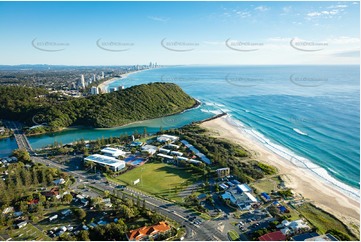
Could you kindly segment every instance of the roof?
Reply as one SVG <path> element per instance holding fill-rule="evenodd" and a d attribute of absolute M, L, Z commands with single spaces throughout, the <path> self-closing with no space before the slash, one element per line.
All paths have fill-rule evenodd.
<path fill-rule="evenodd" d="M 140 240 L 145 236 L 153 235 L 158 233 L 162 233 L 167 231 L 170 230 L 171 227 L 165 222 L 159 222 L 159 224 L 151 226 L 145 226 L 141 228 L 133 230 L 130 231 L 128 235 L 129 240 Z"/>
<path fill-rule="evenodd" d="M 193 152 L 205 163 L 207 164 L 211 164 L 211 162 L 203 153 L 199 152 L 200 151 L 193 146 L 194 145 L 189 144 L 189 142 L 185 140 L 181 140 L 181 144 L 182 143 Z"/>
<path fill-rule="evenodd" d="M 280 231 L 274 231 L 276 232 L 271 232 L 259 237 L 259 240 L 262 241 L 282 241 L 286 240 L 286 236 Z"/>
<path fill-rule="evenodd" d="M 270 200 L 271 199 L 269 195 L 267 193 L 263 192 L 261 194 L 266 200 Z"/>
<path fill-rule="evenodd" d="M 157 156 L 170 159 L 173 159 L 173 156 L 171 156 L 163 154 L 158 153 Z"/>
<path fill-rule="evenodd" d="M 315 232 L 311 232 L 313 233 L 306 233 L 293 236 L 292 239 L 295 241 L 303 241 L 307 239 L 319 236 L 319 234 Z"/>
<path fill-rule="evenodd" d="M 172 140 L 172 141 L 180 139 L 178 138 L 180 137 L 164 134 L 162 135 L 157 137 L 157 141 L 165 141 Z"/>
<path fill-rule="evenodd" d="M 91 155 L 85 158 L 84 160 L 88 161 L 92 161 L 96 163 L 110 166 L 115 167 L 117 167 L 125 165 L 125 163 L 123 160 L 119 160 L 114 158 L 102 155 L 96 154 L 92 155 Z"/>
<path fill-rule="evenodd" d="M 242 185 L 237 185 L 237 188 L 243 192 L 250 192 L 253 190 L 246 184 L 240 184 Z"/>
<path fill-rule="evenodd" d="M 329 234 L 321 235 L 320 235 L 313 237 L 305 239 L 307 241 L 337 241 L 339 240 L 332 235 L 328 233 Z"/>
<path fill-rule="evenodd" d="M 102 148 L 101 152 L 109 154 L 115 157 L 117 157 L 125 154 L 126 153 L 122 150 L 115 148 L 108 147 L 103 149 Z"/>

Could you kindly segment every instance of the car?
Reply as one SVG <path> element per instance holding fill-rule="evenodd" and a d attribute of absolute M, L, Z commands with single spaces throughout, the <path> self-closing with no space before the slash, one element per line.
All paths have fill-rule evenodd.
<path fill-rule="evenodd" d="M 238 224 L 243 226 L 244 224 L 241 220 Z"/>

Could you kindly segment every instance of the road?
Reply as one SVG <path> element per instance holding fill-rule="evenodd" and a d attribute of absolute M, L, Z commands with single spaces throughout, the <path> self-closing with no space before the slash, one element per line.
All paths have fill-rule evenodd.
<path fill-rule="evenodd" d="M 181 225 L 185 225 L 186 233 L 185 240 L 196 240 L 205 241 L 216 240 L 223 241 L 228 240 L 227 234 L 220 232 L 217 228 L 218 225 L 216 221 L 205 221 L 199 225 L 192 224 L 187 217 L 194 213 L 178 205 L 134 190 L 127 187 L 124 191 L 125 196 L 132 197 L 130 196 L 139 197 L 145 200 L 147 208 L 154 210 L 163 215 L 175 221 Z M 72 170 L 65 166 L 66 165 L 59 164 L 47 159 L 35 156 L 31 156 L 31 158 L 34 162 L 41 163 L 50 167 L 54 167 L 71 174 L 75 177 L 89 183 L 93 187 L 102 191 L 108 191 L 112 194 L 115 194 L 121 198 L 123 196 L 123 192 L 106 183 L 107 182 L 105 178 L 98 180 L 94 180 L 94 174 L 90 174 L 83 170 Z"/>
<path fill-rule="evenodd" d="M 32 148 L 26 136 L 23 132 L 21 123 L 12 121 L 4 121 L 4 125 L 14 131 L 14 136 L 15 138 L 19 149 L 23 149 L 27 150 L 31 155 L 33 152 Z"/>

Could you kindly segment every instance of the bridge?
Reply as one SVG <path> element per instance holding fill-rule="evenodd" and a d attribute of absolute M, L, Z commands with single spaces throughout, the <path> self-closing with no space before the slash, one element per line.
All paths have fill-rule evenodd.
<path fill-rule="evenodd" d="M 14 136 L 17 143 L 19 149 L 23 149 L 27 150 L 30 154 L 33 154 L 33 150 L 26 136 L 22 130 L 22 126 L 23 127 L 21 123 L 13 121 L 4 121 L 4 125 L 8 128 L 12 130 L 14 132 Z"/>

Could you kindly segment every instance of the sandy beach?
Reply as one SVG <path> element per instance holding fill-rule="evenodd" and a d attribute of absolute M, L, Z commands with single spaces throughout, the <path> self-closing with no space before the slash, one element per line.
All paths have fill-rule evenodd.
<path fill-rule="evenodd" d="M 98 87 L 101 91 L 101 93 L 106 93 L 106 88 L 108 85 L 116 80 L 121 79 L 123 79 L 127 77 L 132 74 L 133 74 L 147 70 L 150 70 L 148 69 L 144 69 L 146 70 L 141 70 L 129 72 L 124 74 L 120 75 L 120 77 L 115 77 L 108 80 L 98 85 Z"/>
<path fill-rule="evenodd" d="M 224 138 L 239 144 L 250 152 L 253 158 L 271 165 L 275 166 L 285 181 L 286 186 L 292 188 L 294 192 L 301 194 L 305 198 L 311 200 L 314 204 L 337 217 L 347 225 L 356 224 L 359 228 L 360 222 L 360 203 L 357 201 L 348 197 L 327 184 L 311 172 L 297 167 L 292 163 L 284 158 L 271 151 L 255 140 L 249 137 L 239 129 L 231 125 L 227 121 L 227 116 L 218 118 L 202 123 L 201 126 L 208 129 L 214 137 Z"/>

